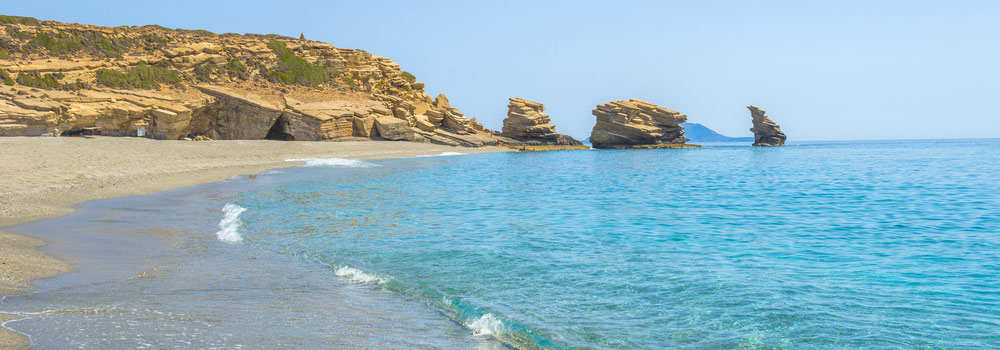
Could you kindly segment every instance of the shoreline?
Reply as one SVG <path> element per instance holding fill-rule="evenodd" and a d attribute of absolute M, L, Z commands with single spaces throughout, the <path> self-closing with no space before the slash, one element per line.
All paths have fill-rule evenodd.
<path fill-rule="evenodd" d="M 7 194 L 0 202 L 0 297 L 33 292 L 31 281 L 73 271 L 68 263 L 45 254 L 37 249 L 46 243 L 36 238 L 4 230 L 9 227 L 34 221 L 64 216 L 73 213 L 77 205 L 90 201 L 156 193 L 172 189 L 220 181 L 239 175 L 256 174 L 264 170 L 297 166 L 304 163 L 287 159 L 316 158 L 378 159 L 405 158 L 449 152 L 474 153 L 504 152 L 509 150 L 495 147 L 469 148 L 420 143 L 385 141 L 329 142 L 292 142 L 257 140 L 213 141 L 202 142 L 153 140 L 137 138 L 58 138 L 13 137 L 0 139 L 0 146 L 6 150 L 0 157 L 0 161 L 4 166 L 0 171 L 0 192 Z M 27 348 L 27 340 L 24 336 L 0 326 L 0 342 L 15 348 Z M 17 317 L 0 313 L 0 320 L 7 321 Z"/>

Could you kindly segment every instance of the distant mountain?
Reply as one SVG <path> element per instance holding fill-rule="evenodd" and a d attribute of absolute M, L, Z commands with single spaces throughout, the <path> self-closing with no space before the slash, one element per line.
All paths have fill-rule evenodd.
<path fill-rule="evenodd" d="M 693 142 L 754 142 L 754 137 L 731 137 L 720 134 L 699 123 L 680 123 L 684 128 L 685 132 L 684 136 L 688 138 Z"/>

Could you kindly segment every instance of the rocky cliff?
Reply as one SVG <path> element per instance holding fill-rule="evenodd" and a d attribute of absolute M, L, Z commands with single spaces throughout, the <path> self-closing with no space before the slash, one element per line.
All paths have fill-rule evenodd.
<path fill-rule="evenodd" d="M 516 141 L 523 144 L 535 146 L 549 145 L 572 146 L 582 146 L 581 142 L 569 136 L 555 132 L 555 125 L 551 123 L 549 116 L 542 112 L 546 109 L 543 104 L 518 98 L 509 98 L 507 117 L 503 121 L 502 136 Z"/>
<path fill-rule="evenodd" d="M 784 146 L 786 138 L 785 134 L 781 131 L 779 126 L 766 116 L 766 111 L 756 106 L 751 105 L 746 107 L 750 110 L 753 124 L 753 127 L 749 130 L 754 133 L 754 141 L 753 146 Z"/>
<path fill-rule="evenodd" d="M 590 140 L 594 148 L 668 148 L 693 146 L 684 144 L 688 139 L 684 137 L 684 130 L 680 124 L 687 120 L 686 115 L 648 102 L 635 99 L 619 101 L 598 105 L 592 112 L 598 121 L 593 128 Z"/>
<path fill-rule="evenodd" d="M 128 27 L 104 27 L 43 21 L 25 17 L 0 16 L 0 136 L 33 136 L 47 134 L 74 134 L 94 126 L 107 136 L 144 136 L 158 138 L 319 140 L 378 139 L 432 142 L 453 145 L 476 146 L 495 143 L 495 138 L 478 123 L 451 106 L 445 95 L 433 98 L 424 92 L 424 85 L 389 59 L 360 50 L 339 48 L 326 43 L 274 35 L 238 34 L 216 34 L 205 31 L 173 29 L 156 26 Z"/>

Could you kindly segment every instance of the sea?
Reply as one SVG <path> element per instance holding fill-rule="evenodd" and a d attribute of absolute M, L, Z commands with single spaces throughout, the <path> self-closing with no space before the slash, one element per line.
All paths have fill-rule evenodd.
<path fill-rule="evenodd" d="M 98 348 L 164 348 L 501 349 L 1000 349 L 1000 139 L 968 140 L 801 142 L 771 149 L 723 142 L 698 149 L 594 150 L 476 154 L 446 153 L 434 156 L 384 160 L 304 159 L 305 165 L 150 195 L 89 202 L 71 215 L 10 228 L 50 242 L 42 250 L 74 264 L 76 271 L 37 282 L 38 293 L 4 298 L 0 311 L 23 317 L 3 325 L 28 336 L 39 349 Z"/>

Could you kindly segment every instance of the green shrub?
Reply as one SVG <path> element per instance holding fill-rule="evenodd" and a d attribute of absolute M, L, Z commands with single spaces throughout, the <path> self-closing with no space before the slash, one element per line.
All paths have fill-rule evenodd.
<path fill-rule="evenodd" d="M 163 26 L 157 25 L 144 25 L 143 28 L 152 28 L 157 29 L 163 31 L 172 31 L 172 29 Z"/>
<path fill-rule="evenodd" d="M 109 38 L 100 33 L 92 31 L 81 31 L 71 30 L 69 31 L 60 31 L 53 33 L 40 32 L 35 34 L 27 43 L 28 47 L 35 49 L 45 49 L 50 53 L 55 55 L 73 53 L 80 51 L 84 51 L 109 57 L 119 57 L 133 46 L 132 40 L 127 38 Z"/>
<path fill-rule="evenodd" d="M 196 30 L 181 29 L 179 28 L 174 30 L 177 32 L 186 33 L 201 36 L 216 36 L 216 34 L 210 31 L 198 29 Z"/>
<path fill-rule="evenodd" d="M 327 82 L 336 77 L 338 74 L 337 70 L 330 67 L 318 66 L 310 63 L 304 59 L 295 55 L 289 50 L 284 42 L 277 40 L 272 40 L 268 45 L 278 58 L 278 65 L 272 70 L 267 72 L 267 76 L 274 81 L 289 84 L 296 84 L 310 86 L 317 86 Z"/>
<path fill-rule="evenodd" d="M 123 89 L 159 89 L 160 84 L 176 84 L 180 82 L 177 72 L 166 68 L 148 65 L 144 63 L 139 63 L 138 65 L 123 72 L 107 69 L 100 69 L 96 72 L 97 76 L 97 82 L 103 85 L 114 88 Z"/>
<path fill-rule="evenodd" d="M 35 25 L 39 24 L 39 20 L 31 17 L 11 16 L 4 15 L 0 15 L 0 24 L 16 24 Z"/>
<path fill-rule="evenodd" d="M 35 34 L 33 38 L 28 43 L 29 46 L 35 48 L 43 48 L 53 54 L 73 53 L 80 50 L 82 46 L 79 41 L 74 38 L 69 38 L 59 33 L 54 36 L 44 32 L 40 32 Z"/>
<path fill-rule="evenodd" d="M 148 43 L 165 44 L 170 42 L 170 39 L 166 37 L 163 37 L 152 34 L 144 34 L 140 36 L 141 40 L 148 42 Z"/>
<path fill-rule="evenodd" d="M 201 64 L 194 67 L 193 72 L 197 80 L 204 82 L 212 82 L 215 80 L 213 77 L 217 68 L 217 65 L 211 62 L 208 62 Z"/>
<path fill-rule="evenodd" d="M 0 80 L 2 80 L 3 84 L 10 86 L 12 86 L 15 84 L 15 80 L 4 70 L 0 68 Z"/>
<path fill-rule="evenodd" d="M 402 74 L 403 78 L 408 82 L 412 84 L 412 83 L 416 82 L 416 79 L 414 75 L 406 71 L 403 71 Z"/>
<path fill-rule="evenodd" d="M 26 40 L 32 38 L 31 34 L 27 32 L 23 32 L 18 29 L 14 27 L 6 27 L 5 30 L 8 36 L 14 39 L 19 40 Z"/>
<path fill-rule="evenodd" d="M 65 77 L 60 73 L 51 73 L 43 75 L 37 71 L 32 71 L 30 72 L 23 72 L 19 73 L 16 82 L 22 85 L 43 89 L 55 89 L 60 87 L 59 79 Z"/>
<path fill-rule="evenodd" d="M 348 86 L 353 87 L 357 87 L 357 83 L 356 82 L 353 78 L 349 77 L 344 77 L 343 80 Z"/>
<path fill-rule="evenodd" d="M 238 58 L 233 58 L 226 64 L 225 69 L 228 71 L 228 75 L 232 78 L 238 78 L 244 80 L 250 79 L 249 70 Z"/>
<path fill-rule="evenodd" d="M 233 72 L 242 73 L 247 71 L 247 67 L 237 58 L 233 58 L 227 63 L 226 68 L 229 70 Z"/>

